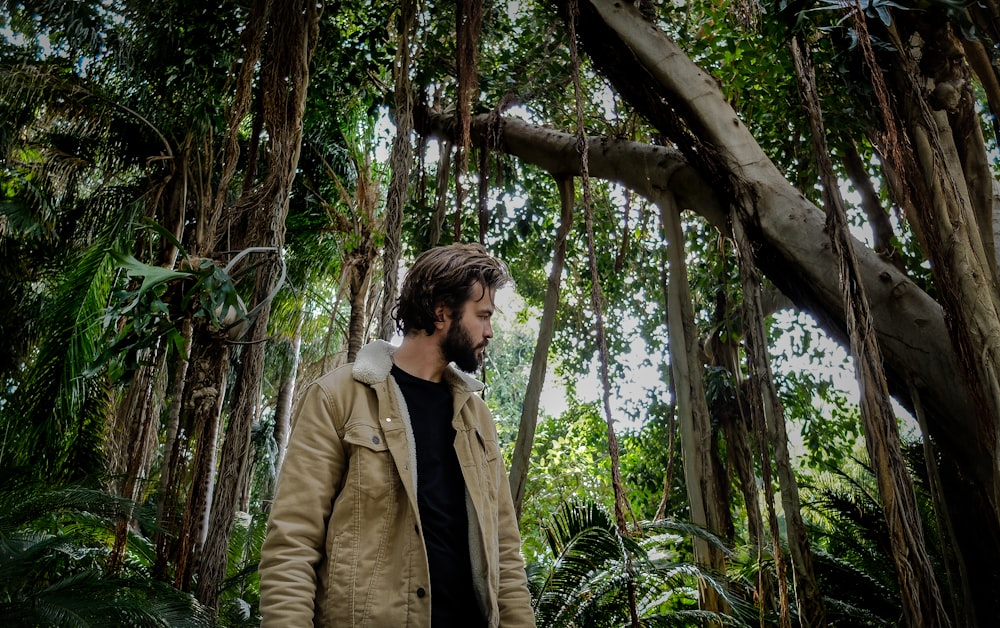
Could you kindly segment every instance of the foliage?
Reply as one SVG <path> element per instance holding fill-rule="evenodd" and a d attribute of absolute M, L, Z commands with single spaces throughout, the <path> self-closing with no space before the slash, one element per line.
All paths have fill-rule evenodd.
<path fill-rule="evenodd" d="M 521 523 L 523 552 L 529 562 L 540 560 L 547 544 L 541 536 L 541 526 L 562 503 L 577 500 L 604 504 L 613 503 L 610 482 L 610 465 L 606 443 L 606 426 L 596 406 L 590 405 L 575 405 L 558 417 L 549 417 L 538 424 L 531 458 L 532 464 L 527 480 Z"/>
<path fill-rule="evenodd" d="M 231 627 L 259 625 L 259 577 L 257 573 L 261 547 L 267 528 L 267 512 L 255 507 L 251 512 L 243 512 L 237 513 L 227 561 L 227 572 L 220 601 L 220 606 L 215 625 Z"/>
<path fill-rule="evenodd" d="M 895 625 L 902 613 L 899 585 L 894 567 L 888 530 L 873 470 L 864 457 L 855 457 L 803 485 L 803 509 L 810 517 L 817 575 L 828 602 L 828 610 L 831 620 L 861 626 L 884 626 Z M 913 441 L 905 445 L 907 465 L 915 478 L 920 511 L 919 516 L 931 561 L 934 566 L 943 598 L 948 604 L 948 580 L 945 576 L 944 558 L 928 491 L 922 445 Z"/>
<path fill-rule="evenodd" d="M 130 254 L 116 251 L 110 253 L 128 280 L 128 287 L 115 292 L 103 316 L 104 328 L 113 328 L 114 334 L 96 367 L 110 366 L 113 381 L 138 367 L 136 356 L 164 339 L 181 353 L 183 339 L 177 324 L 182 317 L 189 315 L 195 319 L 203 319 L 211 331 L 237 340 L 249 322 L 246 310 L 227 267 L 223 269 L 209 259 L 191 260 L 179 271 L 140 262 Z M 174 292 L 173 298 L 163 298 L 167 292 Z"/>
<path fill-rule="evenodd" d="M 629 625 L 628 592 L 631 588 L 637 601 L 638 616 L 644 626 L 680 626 L 720 624 L 737 626 L 735 619 L 697 609 L 697 583 L 699 579 L 725 594 L 724 584 L 691 563 L 677 562 L 674 546 L 679 540 L 678 529 L 690 533 L 692 528 L 660 523 L 627 536 L 621 534 L 609 514 L 591 501 L 570 501 L 562 504 L 545 527 L 550 553 L 543 562 L 531 564 L 528 568 L 529 582 L 537 623 L 540 628 L 577 626 L 595 628 Z"/>
<path fill-rule="evenodd" d="M 72 485 L 61 486 L 31 481 L 23 469 L 4 467 L 0 473 L 0 617 L 7 626 L 90 627 L 120 625 L 164 628 L 210 626 L 210 614 L 189 595 L 150 577 L 147 557 L 143 553 L 144 539 L 132 537 L 133 550 L 123 571 L 116 573 L 109 569 L 108 557 L 116 519 L 133 511 L 132 505 L 98 490 Z"/>
<path fill-rule="evenodd" d="M 803 445 L 796 448 L 806 466 L 813 469 L 824 469 L 843 465 L 856 447 L 861 435 L 859 408 L 850 402 L 846 392 L 857 385 L 848 369 L 847 356 L 801 313 L 781 312 L 770 320 L 769 332 L 775 345 L 775 379 L 786 418 L 791 428 L 797 428 Z"/>
<path fill-rule="evenodd" d="M 645 408 L 648 413 L 641 424 L 641 428 L 623 433 L 619 440 L 622 471 L 633 513 L 641 520 L 654 520 L 664 494 L 667 469 L 672 469 L 671 483 L 667 488 L 667 500 L 664 511 L 668 518 L 682 520 L 690 517 L 684 480 L 683 467 L 680 455 L 680 446 L 673 415 L 676 409 L 651 393 L 645 401 Z M 674 442 L 673 460 L 671 461 L 670 443 L 672 438 Z"/>

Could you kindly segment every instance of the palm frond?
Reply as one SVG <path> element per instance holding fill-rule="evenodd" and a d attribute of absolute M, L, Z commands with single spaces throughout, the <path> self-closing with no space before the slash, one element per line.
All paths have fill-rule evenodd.
<path fill-rule="evenodd" d="M 718 590 L 732 606 L 741 608 L 747 605 L 729 591 L 723 574 L 711 574 L 693 564 L 666 560 L 667 553 L 662 544 L 677 543 L 678 535 L 664 535 L 662 530 L 702 535 L 707 533 L 697 527 L 675 522 L 643 525 L 634 535 L 621 535 L 608 513 L 594 503 L 570 503 L 562 504 L 545 530 L 553 558 L 551 562 L 528 565 L 528 577 L 538 626 L 621 626 L 630 623 L 629 591 L 633 592 L 644 625 L 690 625 L 705 621 L 728 625 L 739 625 L 738 618 L 697 611 L 698 582 Z"/>
<path fill-rule="evenodd" d="M 61 578 L 49 585 L 19 599 L 21 605 L 4 609 L 26 626 L 40 626 L 93 628 L 112 625 L 158 628 L 179 627 L 206 627 L 211 625 L 211 613 L 197 603 L 192 596 L 181 592 L 166 583 L 146 578 L 110 578 L 98 570 L 87 570 Z"/>
<path fill-rule="evenodd" d="M 148 576 L 148 572 L 130 570 L 117 576 L 109 574 L 106 567 L 117 514 L 136 511 L 126 500 L 87 487 L 71 486 L 48 487 L 44 482 L 33 482 L 26 474 L 3 468 L 0 472 L 0 618 L 9 626 L 93 627 L 113 625 L 153 627 L 182 626 L 211 626 L 211 614 L 191 596 Z"/>

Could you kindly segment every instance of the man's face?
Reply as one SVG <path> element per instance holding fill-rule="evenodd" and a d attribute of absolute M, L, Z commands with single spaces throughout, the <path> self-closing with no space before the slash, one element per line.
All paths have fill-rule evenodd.
<path fill-rule="evenodd" d="M 460 311 L 453 312 L 447 318 L 449 324 L 445 334 L 441 341 L 441 350 L 446 361 L 455 363 L 457 367 L 472 374 L 482 366 L 489 339 L 493 337 L 491 320 L 494 310 L 495 290 L 485 290 L 481 284 L 476 284 L 471 293 L 473 297 L 464 303 Z"/>

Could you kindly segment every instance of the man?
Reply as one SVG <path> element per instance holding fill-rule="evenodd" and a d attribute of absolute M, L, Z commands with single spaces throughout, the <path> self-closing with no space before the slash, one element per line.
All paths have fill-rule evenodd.
<path fill-rule="evenodd" d="M 481 365 L 492 330 L 495 292 L 509 280 L 507 267 L 479 245 L 455 245 L 433 249 L 420 256 L 408 272 L 397 304 L 396 321 L 404 336 L 398 349 L 380 340 L 363 347 L 354 362 L 325 375 L 306 390 L 297 412 L 260 560 L 262 627 L 298 628 L 303 626 L 442 627 L 511 627 L 534 626 L 512 502 L 492 417 L 478 393 L 484 386 L 468 374 Z"/>

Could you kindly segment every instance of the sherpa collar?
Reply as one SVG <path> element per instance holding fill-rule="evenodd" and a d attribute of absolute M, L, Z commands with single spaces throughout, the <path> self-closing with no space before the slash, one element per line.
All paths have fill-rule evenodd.
<path fill-rule="evenodd" d="M 384 381 L 389 374 L 393 365 L 391 357 L 397 347 L 383 340 L 376 340 L 365 346 L 359 350 L 354 363 L 352 372 L 355 380 L 370 385 Z M 458 369 L 453 365 L 449 365 L 443 375 L 454 391 L 480 392 L 486 386 L 480 381 Z"/>

